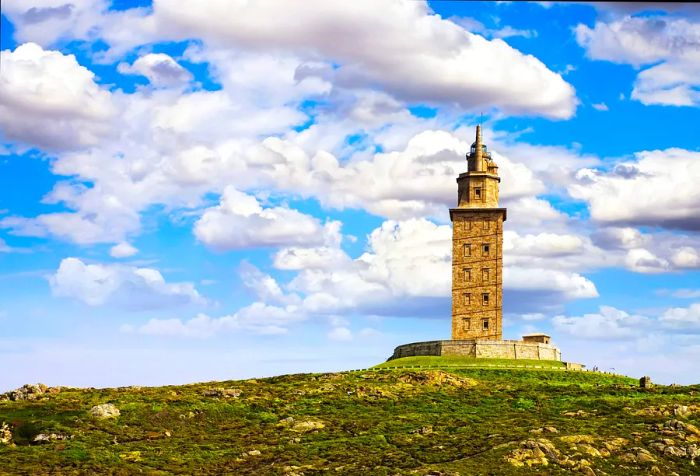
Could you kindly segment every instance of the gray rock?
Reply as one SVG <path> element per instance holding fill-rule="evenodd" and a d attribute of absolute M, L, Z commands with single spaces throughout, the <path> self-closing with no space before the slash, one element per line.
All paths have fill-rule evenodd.
<path fill-rule="evenodd" d="M 42 395 L 47 392 L 48 388 L 47 386 L 41 383 L 36 384 L 26 384 L 19 388 L 15 390 L 11 391 L 6 394 L 9 398 L 9 400 L 15 401 L 26 400 L 34 400 L 38 398 Z"/>
<path fill-rule="evenodd" d="M 120 412 L 118 408 L 114 405 L 110 403 L 103 404 L 97 405 L 91 408 L 89 412 L 93 417 L 100 419 L 114 418 L 119 416 Z"/>
<path fill-rule="evenodd" d="M 0 444 L 10 445 L 12 442 L 12 434 L 9 427 L 6 423 L 3 423 L 0 427 Z"/>
<path fill-rule="evenodd" d="M 54 441 L 58 441 L 70 439 L 69 435 L 52 433 L 48 434 L 40 433 L 33 438 L 33 443 L 38 444 L 42 444 L 49 443 Z"/>
<path fill-rule="evenodd" d="M 687 454 L 685 449 L 673 446 L 667 446 L 664 450 L 663 452 L 665 456 L 670 456 L 684 458 Z"/>

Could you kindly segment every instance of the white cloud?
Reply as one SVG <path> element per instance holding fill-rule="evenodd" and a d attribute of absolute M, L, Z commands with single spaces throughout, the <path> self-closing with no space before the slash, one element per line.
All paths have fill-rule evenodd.
<path fill-rule="evenodd" d="M 353 340 L 353 335 L 349 328 L 345 327 L 335 327 L 330 331 L 328 333 L 328 338 L 334 341 L 347 342 Z"/>
<path fill-rule="evenodd" d="M 131 310 L 141 310 L 178 307 L 191 304 L 198 305 L 206 304 L 206 300 L 200 295 L 191 283 L 167 283 L 159 271 L 152 268 L 140 268 L 115 264 L 87 264 L 79 259 L 71 257 L 62 260 L 58 269 L 49 279 L 53 296 L 73 298 L 91 306 L 108 305 Z"/>
<path fill-rule="evenodd" d="M 592 219 L 605 223 L 662 226 L 692 230 L 700 230 L 700 190 L 694 178 L 700 176 L 700 153 L 676 148 L 672 149 L 640 152 L 635 154 L 635 160 L 617 163 L 612 170 L 604 171 L 585 168 L 576 173 L 576 180 L 568 188 L 570 194 L 575 198 L 588 201 Z"/>
<path fill-rule="evenodd" d="M 669 308 L 660 318 L 660 322 L 669 328 L 677 330 L 695 332 L 700 332 L 700 303 L 695 303 L 686 308 Z"/>
<path fill-rule="evenodd" d="M 295 269 L 300 271 L 286 287 L 304 297 L 304 308 L 311 312 L 337 312 L 350 310 L 381 315 L 394 315 L 433 316 L 437 313 L 449 313 L 449 301 L 451 285 L 451 226 L 435 224 L 425 219 L 412 219 L 400 222 L 386 221 L 368 236 L 368 250 L 356 259 L 347 258 L 328 260 L 328 248 L 308 249 L 302 259 L 295 262 L 299 267 L 288 266 L 283 269 Z M 581 274 L 555 269 L 562 256 L 555 254 L 549 262 L 544 261 L 538 266 L 519 267 L 507 265 L 504 271 L 504 287 L 514 308 L 535 310 L 560 306 L 564 301 L 598 296 L 595 285 Z M 416 279 L 416 276 L 431 276 L 431 279 Z M 320 259 L 312 255 L 320 250 Z M 277 254 L 285 257 L 285 249 Z M 304 263 L 312 263 L 311 267 L 304 267 Z M 528 303 L 524 307 L 516 303 Z"/>
<path fill-rule="evenodd" d="M 6 138 L 30 145 L 58 149 L 67 149 L 96 145 L 112 132 L 109 123 L 116 111 L 110 93 L 94 83 L 94 74 L 78 63 L 73 55 L 65 55 L 57 51 L 45 50 L 35 43 L 27 43 L 17 47 L 14 51 L 5 50 L 0 53 L 0 61 L 2 65 L 2 78 L 0 82 L 0 126 Z"/>
<path fill-rule="evenodd" d="M 540 256 L 560 256 L 578 254 L 582 252 L 584 248 L 584 241 L 580 236 L 569 234 L 562 234 L 546 233 L 519 235 L 516 231 L 505 230 L 503 236 L 504 240 L 503 247 L 503 252 L 505 256 L 521 255 Z"/>
<path fill-rule="evenodd" d="M 343 164 L 332 154 L 320 152 L 311 157 L 292 141 L 270 138 L 263 142 L 267 154 L 273 153 L 281 162 L 270 171 L 271 180 L 277 187 L 316 197 L 325 205 L 336 208 L 362 208 L 377 215 L 399 220 L 415 217 L 435 217 L 446 218 L 446 210 L 455 203 L 454 181 L 456 176 L 467 168 L 465 154 L 471 143 L 445 131 L 425 130 L 411 137 L 403 150 L 376 154 L 368 160 L 357 160 Z M 521 206 L 535 211 L 528 219 L 557 217 L 557 213 L 545 201 L 539 201 L 531 196 L 545 190 L 544 185 L 526 165 L 514 162 L 494 151 L 503 185 L 499 194 L 505 206 Z"/>
<path fill-rule="evenodd" d="M 462 108 L 498 107 L 506 111 L 518 113 L 536 113 L 558 118 L 570 118 L 575 108 L 576 101 L 572 87 L 533 56 L 524 55 L 498 39 L 489 41 L 431 13 L 425 2 L 384 1 L 380 10 L 372 1 L 331 1 L 309 8 L 297 4 L 266 1 L 233 5 L 226 1 L 211 1 L 197 9 L 183 10 L 179 1 L 161 0 L 154 5 L 154 16 L 172 35 L 182 37 L 202 37 L 214 44 L 226 43 L 237 48 L 257 49 L 262 48 L 280 49 L 304 55 L 317 61 L 318 56 L 334 61 L 339 66 L 334 72 L 333 82 L 345 87 L 361 87 L 378 83 L 393 95 L 407 101 L 459 104 Z M 294 23 L 285 20 L 294 17 Z"/>
<path fill-rule="evenodd" d="M 8 253 L 12 251 L 14 249 L 8 245 L 7 244 L 1 237 L 0 240 L 0 253 Z"/>
<path fill-rule="evenodd" d="M 696 250 L 696 249 L 689 247 L 683 247 L 675 252 L 671 259 L 674 265 L 680 268 L 700 268 L 700 256 Z"/>
<path fill-rule="evenodd" d="M 642 234 L 639 230 L 629 227 L 606 227 L 595 232 L 591 237 L 595 244 L 607 249 L 624 249 L 641 248 L 650 243 L 650 236 Z"/>
<path fill-rule="evenodd" d="M 255 197 L 238 191 L 229 185 L 224 191 L 219 205 L 206 209 L 195 225 L 194 232 L 197 238 L 206 245 L 218 250 L 225 250 L 266 246 L 304 245 L 311 246 L 337 241 L 339 236 L 339 222 L 330 222 L 323 226 L 316 218 L 285 207 L 263 208 Z"/>
<path fill-rule="evenodd" d="M 503 269 L 503 280 L 504 292 L 513 291 L 512 295 L 528 292 L 533 293 L 532 302 L 536 302 L 535 296 L 539 294 L 546 294 L 546 299 L 560 305 L 562 300 L 598 297 L 598 293 L 594 283 L 580 274 L 550 269 L 508 266 Z M 512 299 L 514 304 L 526 298 Z"/>
<path fill-rule="evenodd" d="M 122 242 L 110 248 L 110 256 L 117 258 L 125 258 L 130 257 L 138 253 L 138 249 L 126 242 Z"/>
<path fill-rule="evenodd" d="M 583 316 L 571 317 L 560 315 L 553 318 L 552 323 L 557 331 L 579 338 L 590 339 L 618 339 L 631 338 L 641 334 L 645 326 L 649 325 L 650 321 L 646 316 L 632 315 L 624 311 L 608 306 L 601 306 L 598 313 L 584 314 Z"/>
<path fill-rule="evenodd" d="M 253 293 L 257 299 L 263 302 L 270 303 L 297 304 L 300 302 L 299 297 L 293 294 L 285 294 L 275 279 L 264 273 L 254 266 L 244 261 L 240 268 L 239 273 L 245 287 Z"/>
<path fill-rule="evenodd" d="M 657 273 L 667 271 L 669 268 L 669 263 L 664 259 L 658 257 L 648 250 L 640 248 L 635 248 L 628 251 L 625 259 L 625 263 L 628 268 L 636 272 L 645 273 Z"/>
<path fill-rule="evenodd" d="M 596 103 L 592 104 L 592 107 L 597 110 L 600 111 L 608 111 L 609 109 L 607 105 L 605 103 L 601 102 L 602 103 Z"/>
<path fill-rule="evenodd" d="M 681 106 L 700 106 L 700 94 L 697 90 L 700 82 L 700 24 L 687 19 L 671 16 L 655 16 L 633 17 L 627 16 L 609 23 L 597 22 L 593 29 L 581 24 L 575 28 L 578 43 L 585 48 L 589 57 L 621 63 L 626 63 L 639 67 L 654 64 L 639 73 L 635 81 L 631 97 L 645 104 L 655 104 Z"/>
<path fill-rule="evenodd" d="M 681 57 L 649 68 L 640 72 L 635 82 L 631 97 L 646 105 L 695 106 L 700 106 L 700 94 L 698 90 L 700 83 L 700 50 L 691 53 L 687 53 Z"/>
<path fill-rule="evenodd" d="M 286 333 L 289 325 L 306 319 L 306 317 L 297 307 L 292 305 L 284 307 L 270 306 L 257 302 L 241 309 L 236 313 L 217 318 L 210 317 L 205 314 L 200 314 L 190 320 L 172 319 L 151 319 L 146 324 L 139 326 L 128 326 L 122 327 L 122 331 L 148 335 L 205 338 L 212 337 L 219 334 L 240 332 L 267 335 Z"/>
<path fill-rule="evenodd" d="M 169 55 L 162 53 L 149 53 L 138 58 L 130 65 L 125 63 L 121 63 L 118 68 L 119 72 L 126 74 L 138 74 L 147 77 L 151 84 L 155 86 L 181 86 L 187 84 L 192 78 L 192 74 L 183 67 Z"/>
<path fill-rule="evenodd" d="M 671 293 L 672 296 L 680 298 L 689 299 L 700 298 L 700 289 L 679 289 Z"/>

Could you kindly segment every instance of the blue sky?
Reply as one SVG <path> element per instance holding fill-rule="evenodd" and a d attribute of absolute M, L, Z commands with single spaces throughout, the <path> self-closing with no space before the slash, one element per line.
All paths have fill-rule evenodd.
<path fill-rule="evenodd" d="M 0 391 L 33 381 L 74 386 L 148 385 L 364 367 L 386 359 L 397 344 L 450 337 L 450 228 L 448 212 L 456 197 L 455 177 L 466 169 L 465 156 L 479 122 L 501 173 L 501 205 L 509 208 L 504 237 L 504 338 L 535 331 L 550 332 L 567 360 L 669 382 L 700 382 L 700 201 L 700 79 L 700 9 L 694 5 L 486 2 L 258 2 L 244 7 L 216 0 L 185 8 L 179 1 L 5 0 L 2 7 L 2 54 L 0 68 L 0 307 Z"/>

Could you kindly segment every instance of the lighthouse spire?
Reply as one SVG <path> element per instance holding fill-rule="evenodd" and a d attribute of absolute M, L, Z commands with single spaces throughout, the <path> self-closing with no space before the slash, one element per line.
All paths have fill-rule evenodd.
<path fill-rule="evenodd" d="M 481 172 L 485 170 L 483 154 L 482 137 L 481 129 L 481 125 L 477 125 L 476 130 L 476 137 L 475 148 L 476 146 L 475 155 L 475 161 L 476 171 Z"/>

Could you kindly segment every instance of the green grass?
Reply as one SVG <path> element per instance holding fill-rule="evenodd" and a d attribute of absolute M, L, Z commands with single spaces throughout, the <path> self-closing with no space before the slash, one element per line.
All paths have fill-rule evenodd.
<path fill-rule="evenodd" d="M 650 408 L 699 404 L 700 386 L 638 389 L 636 379 L 614 375 L 546 369 L 468 367 L 458 358 L 419 358 L 388 362 L 369 370 L 327 374 L 301 374 L 254 380 L 207 383 L 180 386 L 109 389 L 67 389 L 38 401 L 0 401 L 0 423 L 8 422 L 17 436 L 17 446 L 0 445 L 0 474 L 225 474 L 318 475 L 322 474 L 379 475 L 440 473 L 467 475 L 573 474 L 580 470 L 550 460 L 548 466 L 516 467 L 507 461 L 526 439 L 545 438 L 574 462 L 586 459 L 597 474 L 621 475 L 646 474 L 656 465 L 661 473 L 698 474 L 687 458 L 667 457 L 648 446 L 661 437 L 675 438 L 680 446 L 692 443 L 676 437 L 662 436 L 653 426 L 673 417 L 639 412 Z M 588 434 L 598 449 L 614 438 L 625 438 L 623 447 L 604 457 L 586 456 L 559 437 Z M 86 413 L 93 405 L 110 402 L 120 408 L 121 416 L 113 420 L 95 420 Z M 654 464 L 627 462 L 624 455 L 633 447 L 647 448 L 657 458 Z M 73 439 L 42 445 L 29 444 L 38 431 L 70 434 Z M 205 397 L 204 391 L 216 387 L 240 389 L 239 398 Z M 386 370 L 386 365 L 399 362 L 423 368 Z M 683 416 L 683 422 L 700 426 L 698 412 Z M 545 426 L 555 427 L 559 433 L 537 435 L 531 432 Z"/>
<path fill-rule="evenodd" d="M 566 368 L 565 362 L 542 360 L 531 360 L 521 359 L 517 360 L 507 359 L 476 358 L 457 356 L 418 356 L 416 357 L 407 357 L 391 360 L 377 365 L 372 368 L 413 367 L 447 368 L 445 367 L 478 367 L 482 368 L 497 367 L 517 368 L 522 367 L 535 368 L 533 367 L 552 368 Z"/>

